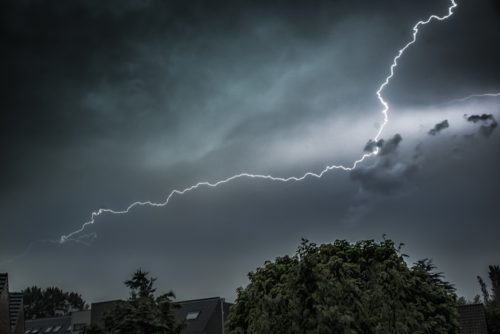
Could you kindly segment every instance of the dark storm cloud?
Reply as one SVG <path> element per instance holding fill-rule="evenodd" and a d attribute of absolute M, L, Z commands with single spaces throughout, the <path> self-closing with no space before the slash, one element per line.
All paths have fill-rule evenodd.
<path fill-rule="evenodd" d="M 392 194 L 397 190 L 403 187 L 417 172 L 419 168 L 417 153 L 408 162 L 402 161 L 401 157 L 397 154 L 398 148 L 402 140 L 402 136 L 397 134 L 388 140 L 381 140 L 376 144 L 380 149 L 379 154 L 375 157 L 376 161 L 371 165 L 358 167 L 350 173 L 350 178 L 354 181 L 359 184 L 362 189 L 371 192 L 386 195 Z M 373 146 L 373 143 L 368 142 L 367 146 Z"/>
<path fill-rule="evenodd" d="M 485 138 L 489 138 L 493 132 L 496 128 L 498 124 L 492 114 L 482 114 L 480 115 L 471 115 L 469 116 L 465 115 L 467 121 L 474 123 L 474 124 L 479 123 L 481 124 L 479 128 L 479 130 L 480 134 L 484 136 Z"/>
<path fill-rule="evenodd" d="M 492 114 L 483 114 L 481 115 L 477 115 L 465 116 L 467 120 L 467 121 L 475 123 L 480 122 L 485 122 L 489 121 L 496 122 Z"/>
<path fill-rule="evenodd" d="M 0 258 L 19 253 L 32 240 L 54 239 L 77 228 L 99 207 L 124 208 L 134 200 L 163 200 L 171 189 L 185 187 L 202 180 L 217 180 L 242 171 L 295 175 L 333 163 L 350 163 L 359 156 L 358 150 L 376 130 L 371 125 L 382 120 L 374 92 L 388 73 L 392 58 L 411 36 L 411 26 L 419 19 L 446 12 L 449 1 L 350 1 L 117 1 L 11 0 L 0 4 L 1 33 L 3 44 L 0 134 L 2 161 L 0 168 Z M 365 145 L 368 152 L 379 146 L 379 155 L 364 162 L 352 175 L 334 170 L 318 180 L 283 184 L 244 179 L 213 189 L 204 188 L 176 198 L 165 208 L 138 208 L 126 216 L 103 216 L 87 232 L 99 234 L 91 247 L 73 244 L 64 246 L 39 244 L 33 252 L 8 268 L 20 289 L 30 284 L 59 285 L 80 291 L 93 300 L 125 297 L 119 285 L 136 266 L 148 269 L 161 279 L 166 290 L 172 288 L 181 296 L 196 298 L 219 294 L 231 297 L 236 287 L 245 283 L 245 274 L 269 258 L 293 251 L 301 236 L 324 242 L 344 237 L 354 240 L 379 237 L 383 231 L 409 244 L 426 245 L 429 233 L 448 241 L 426 257 L 440 258 L 470 245 L 477 253 L 472 271 L 456 264 L 474 278 L 478 266 L 486 263 L 477 250 L 488 251 L 478 237 L 468 242 L 470 231 L 485 229 L 492 240 L 497 228 L 498 207 L 493 204 L 499 181 L 490 177 L 498 166 L 498 136 L 493 136 L 478 150 L 464 151 L 461 156 L 474 155 L 474 159 L 458 166 L 442 158 L 448 147 L 436 153 L 437 167 L 429 163 L 425 170 L 419 169 L 421 156 L 402 129 L 393 129 L 401 135 Z M 453 21 L 434 23 L 421 31 L 418 42 L 408 49 L 385 93 L 391 107 L 390 120 L 401 112 L 401 105 L 417 103 L 429 104 L 495 88 L 500 79 L 498 13 L 494 0 L 462 0 Z M 306 139 L 333 120 L 331 137 L 321 138 L 326 152 L 320 163 L 303 157 L 318 147 Z M 283 162 L 282 146 L 304 137 L 301 149 L 290 150 L 294 163 Z M 385 195 L 405 193 L 415 179 L 424 190 L 406 198 Z M 347 211 L 361 220 L 357 226 L 341 226 L 339 222 Z M 349 195 L 359 196 L 357 185 L 382 204 L 353 199 Z M 465 199 L 475 204 L 475 215 L 454 208 Z M 467 176 L 471 169 L 484 171 L 472 184 Z M 498 254 L 498 243 L 491 242 L 490 253 Z M 345 132 L 347 141 L 338 140 L 336 132 Z M 279 143 L 269 156 L 261 153 Z M 465 279 L 464 271 L 452 278 Z M 345 152 L 332 154 L 330 148 Z"/>
<path fill-rule="evenodd" d="M 274 81 L 290 69 L 299 69 L 308 58 L 308 51 L 331 46 L 324 41 L 332 34 L 332 27 L 359 13 L 346 1 L 335 4 L 325 1 L 310 5 L 282 1 L 247 3 L 243 1 L 226 2 L 140 1 L 73 1 L 27 0 L 2 2 L 1 28 L 5 49 L 1 71 L 9 83 L 3 87 L 0 141 L 8 163 L 2 164 L 2 182 L 5 186 L 19 179 L 20 168 L 14 164 L 43 166 L 44 157 L 64 153 L 70 161 L 80 159 L 81 152 L 108 150 L 104 154 L 118 163 L 129 163 L 129 157 L 147 153 L 150 146 L 167 147 L 187 147 L 177 150 L 171 149 L 169 160 L 198 158 L 209 151 L 231 131 L 231 127 L 245 127 L 247 118 L 256 118 L 254 105 L 246 114 L 244 102 L 249 96 L 260 96 L 273 87 Z M 262 106 L 263 112 L 288 110 L 287 118 L 280 117 L 268 132 L 286 126 L 292 113 L 300 117 L 307 117 L 308 105 L 293 92 L 282 106 Z M 314 74 L 314 81 L 295 87 L 304 95 L 330 83 L 318 79 L 317 73 L 326 73 L 320 65 Z M 384 10 L 375 3 L 368 6 L 380 12 Z M 205 141 L 196 140 L 198 133 L 204 133 Z"/>
<path fill-rule="evenodd" d="M 487 0 L 478 2 L 473 0 L 457 1 L 458 7 L 453 16 L 445 23 L 437 23 L 431 28 L 432 32 L 427 31 L 420 36 L 418 43 L 427 47 L 416 47 L 401 61 L 398 74 L 386 94 L 393 103 L 424 105 L 429 105 L 431 101 L 440 101 L 444 102 L 473 94 L 492 91 L 498 91 L 498 79 L 500 75 L 500 67 L 496 65 L 500 56 L 500 44 L 495 42 L 500 39 L 500 5 L 498 0 Z M 442 9 L 439 14 L 443 14 L 447 11 Z M 459 81 L 460 85 L 450 84 Z M 439 2 L 444 5 L 447 1 Z"/>
<path fill-rule="evenodd" d="M 489 125 L 484 125 L 480 126 L 480 132 L 484 137 L 489 138 L 493 132 L 496 128 L 497 127 L 497 123 L 493 123 Z"/>
<path fill-rule="evenodd" d="M 435 135 L 444 129 L 449 128 L 449 124 L 448 120 L 444 120 L 444 121 L 438 123 L 430 130 L 428 132 L 429 135 Z"/>
<path fill-rule="evenodd" d="M 377 141 L 372 140 L 370 139 L 365 146 L 363 150 L 368 153 L 373 152 L 378 146 L 378 148 L 382 147 L 382 146 L 384 142 L 382 139 Z"/>
<path fill-rule="evenodd" d="M 0 15 L 2 39 L 6 42 L 1 71 L 10 83 L 3 87 L 0 144 L 6 162 L 0 167 L 3 192 L 25 183 L 30 186 L 34 180 L 50 179 L 54 175 L 64 175 L 70 165 L 72 174 L 83 170 L 90 179 L 104 170 L 124 168 L 141 173 L 145 167 L 165 168 L 195 162 L 222 148 L 241 143 L 238 151 L 253 151 L 256 137 L 266 143 L 301 132 L 305 124 L 314 124 L 326 117 L 347 115 L 336 111 L 340 104 L 354 119 L 362 116 L 373 103 L 371 93 L 386 71 L 385 65 L 400 42 L 399 32 L 387 28 L 405 29 L 408 22 L 433 10 L 432 0 L 413 5 L 410 10 L 395 0 L 390 6 L 398 15 L 387 15 L 385 2 L 322 1 L 311 4 L 283 1 L 267 2 L 143 1 L 75 1 L 62 3 L 49 0 L 3 1 Z M 51 187 L 67 183 L 56 177 Z M 378 56 L 365 57 L 375 47 Z M 231 164 L 222 164 L 232 173 Z"/>
<path fill-rule="evenodd" d="M 379 155 L 383 156 L 385 155 L 389 155 L 395 152 L 402 140 L 402 136 L 399 134 L 395 134 L 392 138 L 386 141 L 382 139 L 381 140 L 380 150 Z"/>
<path fill-rule="evenodd" d="M 33 240 L 55 238 L 80 226 L 92 210 L 101 207 L 122 208 L 138 198 L 163 200 L 168 191 L 207 179 L 212 180 L 244 171 L 253 171 L 253 167 L 239 162 L 257 160 L 258 154 L 254 155 L 257 138 L 269 147 L 269 141 L 292 129 L 299 132 L 304 124 L 314 124 L 335 112 L 337 105 L 345 106 L 339 116 L 361 117 L 367 110 L 358 106 L 371 100 L 371 92 L 385 72 L 384 68 L 400 35 L 387 27 L 406 27 L 407 22 L 430 10 L 432 1 L 425 1 L 408 11 L 396 0 L 391 4 L 398 15 L 387 16 L 385 2 L 320 1 L 314 3 L 279 1 L 209 1 L 82 1 L 24 0 L 2 2 L 0 14 L 1 35 L 4 46 L 2 66 L 3 83 L 1 93 L 0 147 L 3 153 L 0 175 L 1 220 L 10 224 L 2 224 L 0 255 L 17 251 Z M 367 52 L 380 46 L 377 57 L 366 57 Z M 183 222 L 184 212 L 169 219 Z M 175 234 L 179 227 L 171 231 L 166 224 L 163 233 Z M 301 224 L 295 219 L 293 231 L 301 230 Z M 302 218 L 308 217 L 311 209 L 305 206 Z M 368 91 L 366 102 L 358 96 Z M 354 96 L 359 104 L 352 108 Z M 226 153 L 234 147 L 234 154 Z M 272 210 L 261 210 L 263 215 Z"/>
<path fill-rule="evenodd" d="M 400 134 L 395 134 L 391 139 L 387 140 L 381 139 L 377 141 L 374 141 L 370 139 L 365 146 L 363 150 L 366 152 L 373 152 L 377 147 L 380 148 L 379 155 L 387 155 L 393 153 L 397 148 L 402 140 L 402 138 Z"/>

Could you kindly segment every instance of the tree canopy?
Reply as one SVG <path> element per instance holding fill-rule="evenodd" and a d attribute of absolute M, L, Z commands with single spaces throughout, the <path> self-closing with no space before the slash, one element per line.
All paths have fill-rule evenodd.
<path fill-rule="evenodd" d="M 73 292 L 65 292 L 56 287 L 51 287 L 44 289 L 44 290 L 36 286 L 32 286 L 23 290 L 23 300 L 25 316 L 26 319 L 30 319 L 50 317 L 66 315 L 75 310 L 82 310 L 88 307 L 80 294 Z"/>
<path fill-rule="evenodd" d="M 496 265 L 490 265 L 488 274 L 491 284 L 491 293 L 488 289 L 487 285 L 482 277 L 478 276 L 478 280 L 481 287 L 486 313 L 489 331 L 493 334 L 500 334 L 500 266 Z"/>
<path fill-rule="evenodd" d="M 156 297 L 154 285 L 156 278 L 149 277 L 148 273 L 141 270 L 137 270 L 130 280 L 125 281 L 125 285 L 130 289 L 130 298 L 126 301 L 117 303 L 113 309 L 104 316 L 104 329 L 106 333 L 111 333 L 158 334 L 178 334 L 182 329 L 184 325 L 177 323 L 173 309 L 178 306 L 172 301 L 176 298 L 173 292 L 166 293 Z M 93 328 L 88 333 L 101 333 L 103 329 Z"/>
<path fill-rule="evenodd" d="M 450 284 L 444 281 L 441 274 L 434 272 L 435 268 L 429 260 L 422 260 L 409 267 L 404 260 L 405 255 L 389 239 L 379 243 L 371 240 L 358 242 L 354 244 L 341 240 L 318 246 L 303 240 L 294 256 L 284 256 L 265 262 L 264 266 L 249 274 L 250 283 L 246 287 L 237 289 L 237 299 L 230 312 L 226 328 L 229 333 L 436 333 L 458 333 L 459 326 L 454 289 Z"/>

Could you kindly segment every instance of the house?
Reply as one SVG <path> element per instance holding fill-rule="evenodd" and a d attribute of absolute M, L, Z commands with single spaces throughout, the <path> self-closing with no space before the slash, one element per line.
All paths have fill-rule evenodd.
<path fill-rule="evenodd" d="M 175 315 L 178 321 L 185 324 L 182 334 L 220 334 L 224 333 L 224 321 L 228 313 L 231 304 L 226 302 L 223 298 L 217 297 L 174 302 L 180 307 L 175 309 Z M 101 327 L 104 325 L 102 319 L 104 314 L 112 309 L 116 304 L 122 302 L 119 300 L 113 300 L 91 304 L 91 324 Z"/>
<path fill-rule="evenodd" d="M 69 315 L 49 318 L 42 318 L 30 320 L 26 320 L 24 327 L 26 328 L 25 334 L 38 334 L 46 333 L 69 334 L 82 334 L 85 332 L 85 328 L 90 325 L 90 310 L 86 310 L 84 311 L 77 311 L 73 312 Z"/>
<path fill-rule="evenodd" d="M 181 307 L 175 310 L 175 315 L 179 322 L 183 322 L 186 324 L 181 334 L 220 334 L 224 333 L 224 322 L 229 311 L 230 303 L 225 302 L 224 298 L 214 297 L 210 298 L 182 301 L 176 303 Z"/>
<path fill-rule="evenodd" d="M 25 321 L 25 327 L 26 329 L 25 334 L 43 334 L 47 333 L 64 334 L 83 334 L 85 330 L 90 324 L 90 310 L 85 310 L 83 311 L 77 311 L 73 312 L 69 315 L 56 317 L 34 319 Z"/>
<path fill-rule="evenodd" d="M 8 277 L 8 273 L 0 273 L 0 334 L 24 334 L 24 321 L 23 298 L 22 293 L 10 292 L 9 290 Z"/>
<path fill-rule="evenodd" d="M 113 300 L 109 301 L 106 301 L 94 303 L 91 304 L 91 325 L 103 328 L 104 326 L 103 316 L 114 308 L 116 304 L 117 304 L 123 301 L 120 300 Z"/>
<path fill-rule="evenodd" d="M 68 334 L 72 333 L 71 319 L 71 315 L 67 316 L 63 316 L 47 318 L 43 318 L 30 320 L 25 321 L 26 334 L 42 334 L 49 333 L 64 334 Z"/>
<path fill-rule="evenodd" d="M 179 307 L 175 309 L 175 316 L 179 322 L 186 324 L 181 334 L 220 334 L 224 333 L 224 321 L 228 313 L 231 304 L 226 302 L 223 298 L 217 297 L 208 298 L 182 301 L 176 303 Z M 91 310 L 77 311 L 65 316 L 27 320 L 25 324 L 26 331 L 20 332 L 15 334 L 43 334 L 47 333 L 64 334 L 83 334 L 86 328 L 90 327 L 91 325 L 103 327 L 103 317 L 105 313 L 113 309 L 116 304 L 122 302 L 121 300 L 114 300 L 101 302 L 91 304 Z M 14 332 L 5 332 L 5 334 L 14 334 Z"/>
<path fill-rule="evenodd" d="M 484 308 L 482 304 L 469 304 L 465 305 L 458 306 L 459 317 L 460 323 L 460 334 L 488 334 L 486 318 L 485 312 Z"/>

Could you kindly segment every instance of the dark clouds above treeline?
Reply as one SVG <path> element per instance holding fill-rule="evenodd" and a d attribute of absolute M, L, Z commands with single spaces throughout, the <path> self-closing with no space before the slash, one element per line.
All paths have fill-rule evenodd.
<path fill-rule="evenodd" d="M 2 2 L 0 12 L 3 47 L 0 134 L 2 161 L 0 165 L 0 258 L 19 253 L 32 240 L 56 238 L 77 228 L 98 207 L 123 208 L 135 200 L 162 200 L 171 189 L 185 187 L 202 180 L 215 180 L 243 171 L 292 176 L 333 163 L 350 163 L 358 157 L 382 120 L 375 94 L 397 50 L 409 39 L 414 22 L 433 13 L 445 14 L 448 1 L 132 1 L 70 1 L 24 0 Z M 477 230 L 484 230 L 491 242 L 498 241 L 498 207 L 490 205 L 497 191 L 498 135 L 495 129 L 499 108 L 496 98 L 451 105 L 444 103 L 473 93 L 500 91 L 500 6 L 493 0 L 463 0 L 451 20 L 423 27 L 417 43 L 405 54 L 385 95 L 391 106 L 391 122 L 377 145 L 386 153 L 370 160 L 353 173 L 331 172 L 323 179 L 283 185 L 271 182 L 242 180 L 215 190 L 204 189 L 173 201 L 167 209 L 138 209 L 128 216 L 102 218 L 88 231 L 99 233 L 93 247 L 37 245 L 32 253 L 7 268 L 27 283 L 79 285 L 91 298 L 116 297 L 119 290 L 104 288 L 81 267 L 103 270 L 108 274 L 106 284 L 122 281 L 133 266 L 147 266 L 156 276 L 173 277 L 164 285 L 192 298 L 205 293 L 229 294 L 244 281 L 244 274 L 262 261 L 292 249 L 302 236 L 327 240 L 338 238 L 378 238 L 384 233 L 410 245 L 416 256 L 432 256 L 458 279 L 459 265 L 451 259 L 470 235 L 474 253 L 465 265 L 472 280 L 499 247 L 481 243 Z M 47 267 L 70 266 L 74 273 L 54 279 Z M 491 115 L 492 119 L 464 120 L 463 115 Z M 469 295 L 474 283 L 464 279 L 458 282 Z M 206 272 L 207 282 L 201 283 L 184 276 L 198 277 Z M 470 170 L 483 172 L 472 181 L 468 178 Z M 464 206 L 457 210 L 455 202 L 470 202 L 471 210 Z M 225 271 L 228 278 L 221 279 L 219 271 Z M 435 128 L 436 136 L 426 134 Z"/>

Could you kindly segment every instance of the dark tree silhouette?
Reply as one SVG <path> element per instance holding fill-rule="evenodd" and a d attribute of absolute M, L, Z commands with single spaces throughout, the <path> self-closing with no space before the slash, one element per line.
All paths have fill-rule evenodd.
<path fill-rule="evenodd" d="M 226 328 L 229 333 L 416 333 L 458 333 L 459 327 L 454 288 L 443 280 L 442 274 L 434 272 L 434 267 L 430 261 L 423 260 L 408 268 L 399 247 L 389 240 L 378 243 L 371 240 L 353 244 L 338 240 L 332 244 L 316 245 L 303 240 L 294 256 L 277 257 L 273 262 L 269 261 L 249 275 L 250 282 L 247 287 L 238 289 L 236 302 L 231 308 Z"/>
<path fill-rule="evenodd" d="M 23 298 L 25 317 L 27 319 L 50 317 L 66 315 L 73 311 L 84 309 L 88 307 L 80 294 L 73 292 L 65 292 L 56 287 L 50 287 L 43 290 L 36 286 L 32 286 L 23 290 Z"/>
<path fill-rule="evenodd" d="M 125 285 L 130 289 L 130 298 L 126 301 L 117 303 L 113 309 L 104 316 L 104 332 L 110 333 L 158 334 L 177 334 L 182 330 L 183 325 L 176 322 L 174 308 L 179 307 L 173 302 L 175 295 L 171 292 L 155 297 L 154 283 L 157 279 L 148 276 L 148 273 L 138 269 L 130 280 L 125 281 Z M 88 333 L 102 333 L 103 329 L 95 328 L 91 328 Z"/>
<path fill-rule="evenodd" d="M 496 265 L 490 265 L 488 274 L 491 284 L 491 293 L 488 289 L 487 285 L 483 279 L 479 276 L 477 277 L 480 285 L 483 296 L 483 300 L 485 307 L 489 331 L 493 334 L 500 334 L 500 266 Z"/>

